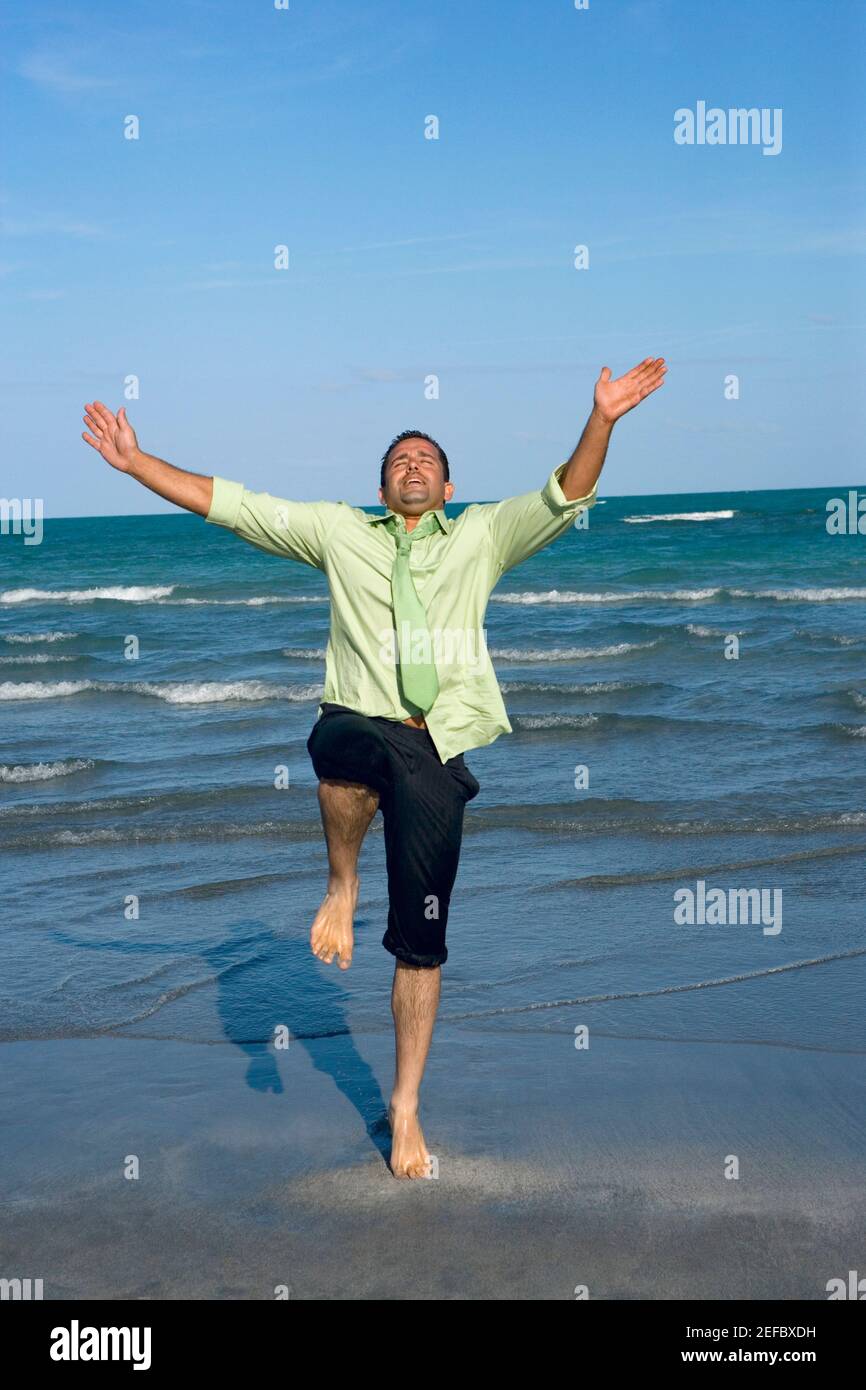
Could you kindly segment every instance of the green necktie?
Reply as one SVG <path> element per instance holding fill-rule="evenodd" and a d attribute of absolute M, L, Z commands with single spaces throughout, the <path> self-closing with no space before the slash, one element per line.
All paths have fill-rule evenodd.
<path fill-rule="evenodd" d="M 393 606 L 399 656 L 400 681 L 405 699 L 426 713 L 433 704 L 439 692 L 439 687 L 426 613 L 416 591 L 410 570 L 410 549 L 414 541 L 433 532 L 439 526 L 435 513 L 428 513 L 410 533 L 400 526 L 396 516 L 392 515 L 386 523 L 394 536 L 397 548 L 391 578 Z"/>

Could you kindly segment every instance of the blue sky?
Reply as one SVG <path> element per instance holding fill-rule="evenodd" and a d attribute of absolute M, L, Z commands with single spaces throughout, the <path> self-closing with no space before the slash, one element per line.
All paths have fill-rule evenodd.
<path fill-rule="evenodd" d="M 601 489 L 606 495 L 858 483 L 864 476 L 864 119 L 866 8 L 858 1 L 592 0 L 584 12 L 572 0 L 292 1 L 286 12 L 267 0 L 158 0 L 133 6 L 89 2 L 7 8 L 3 22 L 3 124 L 8 136 L 0 173 L 0 281 L 7 323 L 2 352 L 4 495 L 43 497 L 46 516 L 166 511 L 168 505 L 108 468 L 80 438 L 83 401 L 122 405 L 124 378 L 137 375 L 141 398 L 126 403 L 142 447 L 181 466 L 299 499 L 327 497 L 375 505 L 379 454 L 392 435 L 411 426 L 432 432 L 450 453 L 457 501 L 496 498 L 539 486 L 580 437 L 601 365 L 618 375 L 649 354 L 667 358 L 666 385 L 616 426 Z M 782 152 L 770 157 L 756 145 L 676 145 L 674 111 L 707 106 L 782 108 Z M 574 245 L 589 246 L 589 270 L 573 269 Z M 289 271 L 273 269 L 276 245 L 289 246 Z M 140 139 L 123 139 L 124 117 L 140 118 Z M 740 399 L 725 400 L 724 378 L 739 376 Z M 439 376 L 439 400 L 425 400 L 424 378 Z M 426 116 L 439 117 L 439 140 L 424 139 Z"/>

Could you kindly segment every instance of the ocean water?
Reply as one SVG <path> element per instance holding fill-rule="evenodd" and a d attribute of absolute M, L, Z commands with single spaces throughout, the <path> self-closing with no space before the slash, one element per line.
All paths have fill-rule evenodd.
<path fill-rule="evenodd" d="M 486 634 L 515 733 L 465 755 L 483 790 L 467 809 L 461 866 L 451 912 L 440 1017 L 497 1041 L 503 1033 L 556 1032 L 566 1048 L 581 1024 L 603 1034 L 854 1051 L 866 1048 L 863 1001 L 866 976 L 866 536 L 828 536 L 824 503 L 844 489 L 608 499 L 591 512 L 589 530 L 571 532 L 505 578 L 490 600 Z M 324 889 L 326 864 L 307 740 L 321 693 L 329 608 L 323 575 L 256 550 L 194 517 L 49 520 L 40 547 L 0 536 L 0 846 L 4 865 L 0 1039 L 137 1035 L 261 1049 L 281 1024 L 313 1048 L 315 1038 L 389 1029 L 388 992 L 393 962 L 380 946 L 387 906 L 380 816 L 362 849 L 356 959 L 348 974 L 317 964 L 308 951 L 309 926 Z M 764 920 L 677 923 L 675 893 L 715 888 L 764 890 Z M 288 768 L 288 787 L 274 787 L 277 767 Z M 738 638 L 738 659 L 725 657 L 727 638 Z M 575 786 L 576 767 L 588 768 L 588 786 Z M 139 659 L 126 659 L 130 637 L 138 638 Z"/>

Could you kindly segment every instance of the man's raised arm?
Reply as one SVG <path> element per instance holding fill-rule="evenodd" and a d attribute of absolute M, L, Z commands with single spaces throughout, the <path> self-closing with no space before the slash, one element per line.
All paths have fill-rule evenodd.
<path fill-rule="evenodd" d="M 569 529 L 581 511 L 595 504 L 598 480 L 604 463 L 614 422 L 663 384 L 666 369 L 663 358 L 648 358 L 619 378 L 612 381 L 610 369 L 604 366 L 595 385 L 593 409 L 577 445 L 567 462 L 556 467 L 542 488 L 492 504 L 482 504 L 477 508 L 487 525 L 491 540 L 496 579 L 546 546 Z"/>
<path fill-rule="evenodd" d="M 347 504 L 324 501 L 293 501 L 249 490 L 241 483 L 218 476 L 205 476 L 180 469 L 163 460 L 141 451 L 123 407 L 115 415 L 99 401 L 86 406 L 84 419 L 91 432 L 81 435 L 112 467 L 126 473 L 162 497 L 230 531 L 258 549 L 320 569 L 325 568 L 328 538 L 333 525 L 347 517 Z"/>
<path fill-rule="evenodd" d="M 128 421 L 125 408 L 121 407 L 116 416 L 100 401 L 85 405 L 84 421 L 91 433 L 82 432 L 82 438 L 89 444 L 114 468 L 129 475 L 154 492 L 173 503 L 190 511 L 206 517 L 211 507 L 213 488 L 213 478 L 180 469 L 165 461 L 140 451 L 135 433 Z"/>
<path fill-rule="evenodd" d="M 647 358 L 620 378 L 612 380 L 610 368 L 603 367 L 595 387 L 593 408 L 580 439 L 567 464 L 561 479 L 562 492 L 567 500 L 582 498 L 591 493 L 601 473 L 614 423 L 649 394 L 663 384 L 666 369 L 663 358 Z"/>

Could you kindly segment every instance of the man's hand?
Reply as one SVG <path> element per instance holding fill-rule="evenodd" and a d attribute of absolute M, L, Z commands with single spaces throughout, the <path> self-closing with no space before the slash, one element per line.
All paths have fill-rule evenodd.
<path fill-rule="evenodd" d="M 137 437 L 127 419 L 125 407 L 121 407 L 116 416 L 101 402 L 96 401 L 85 405 L 84 421 L 92 433 L 82 432 L 82 438 L 95 449 L 113 467 L 123 472 L 129 472 L 138 451 Z"/>
<path fill-rule="evenodd" d="M 596 413 L 604 423 L 612 424 L 635 406 L 648 395 L 663 385 L 666 369 L 663 358 L 647 358 L 621 377 L 612 381 L 610 368 L 604 366 L 595 387 L 594 408 Z"/>
<path fill-rule="evenodd" d="M 135 433 L 128 421 L 124 406 L 119 409 L 116 416 L 100 401 L 85 405 L 84 420 L 92 433 L 82 432 L 82 438 L 114 468 L 130 476 L 160 496 L 179 506 L 204 517 L 209 515 L 213 494 L 213 478 L 179 469 L 161 458 L 144 453 L 139 449 Z"/>
<path fill-rule="evenodd" d="M 604 366 L 595 385 L 594 405 L 580 439 L 561 478 L 562 491 L 569 501 L 587 496 L 598 481 L 605 459 L 614 423 L 643 399 L 663 384 L 666 369 L 663 358 L 648 358 L 619 378 L 612 381 L 610 369 Z"/>

